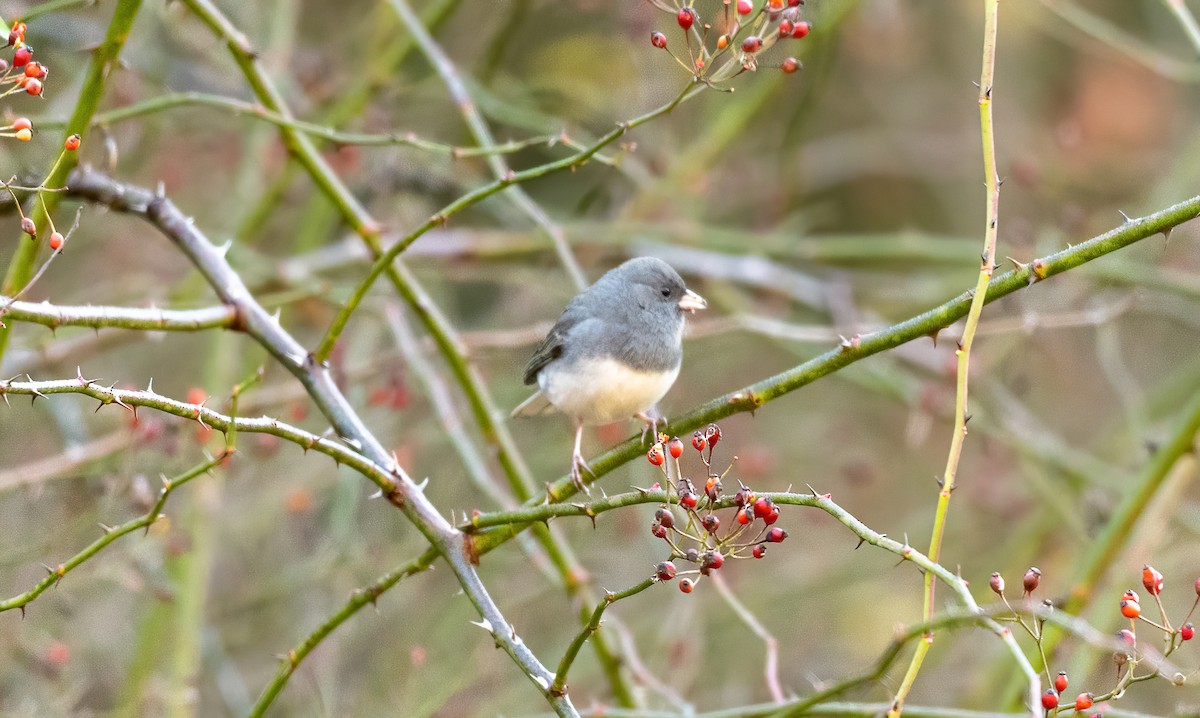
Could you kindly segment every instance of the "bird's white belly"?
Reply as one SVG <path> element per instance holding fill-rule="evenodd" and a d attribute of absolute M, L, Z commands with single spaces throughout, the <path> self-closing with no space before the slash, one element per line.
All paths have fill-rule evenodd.
<path fill-rule="evenodd" d="M 652 407 L 666 394 L 678 376 L 679 368 L 664 372 L 649 372 L 637 371 L 611 357 L 574 364 L 568 367 L 548 366 L 538 376 L 538 383 L 544 395 L 558 410 L 587 424 L 603 424 L 629 418 Z"/>

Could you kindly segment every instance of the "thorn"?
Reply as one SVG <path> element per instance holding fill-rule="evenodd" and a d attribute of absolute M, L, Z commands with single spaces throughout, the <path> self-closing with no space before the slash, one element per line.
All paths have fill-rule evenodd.
<path fill-rule="evenodd" d="M 425 489 L 429 482 L 429 478 L 427 475 L 420 483 L 416 485 L 416 491 L 423 493 Z"/>
<path fill-rule="evenodd" d="M 934 479 L 939 488 L 944 488 L 944 479 L 940 477 L 936 476 L 935 475 Z"/>
<path fill-rule="evenodd" d="M 368 499 L 377 499 L 383 497 L 383 492 L 381 488 L 368 497 Z"/>
<path fill-rule="evenodd" d="M 936 348 L 941 328 L 937 328 L 928 334 L 928 335 L 932 341 L 933 347 Z"/>
<path fill-rule="evenodd" d="M 858 543 L 855 548 L 855 550 L 856 550 L 862 546 L 866 541 L 866 537 L 860 537 L 860 539 Z"/>
<path fill-rule="evenodd" d="M 1173 227 L 1168 227 L 1167 229 L 1163 230 L 1164 242 L 1165 243 L 1169 242 L 1174 229 Z"/>
<path fill-rule="evenodd" d="M 971 414 L 964 414 L 964 427 L 968 424 L 971 419 L 973 415 Z"/>
<path fill-rule="evenodd" d="M 106 535 L 110 533 L 115 529 L 103 523 L 98 523 L 98 525 Z"/>
<path fill-rule="evenodd" d="M 1117 209 L 1118 213 L 1122 216 L 1125 224 L 1129 224 L 1135 221 L 1129 217 L 1123 210 Z"/>

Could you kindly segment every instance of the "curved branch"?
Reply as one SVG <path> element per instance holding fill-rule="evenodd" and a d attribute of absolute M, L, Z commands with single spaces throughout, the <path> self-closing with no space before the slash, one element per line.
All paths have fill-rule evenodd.
<path fill-rule="evenodd" d="M 359 465 L 387 468 L 381 477 L 370 467 L 365 475 L 378 485 L 383 495 L 396 505 L 449 564 L 493 639 L 514 661 L 560 715 L 578 716 L 568 697 L 552 695 L 548 690 L 554 677 L 512 629 L 482 583 L 472 563 L 474 556 L 461 534 L 442 515 L 373 434 L 349 404 L 324 363 L 316 361 L 281 325 L 278 316 L 268 315 L 226 261 L 224 251 L 214 246 L 168 198 L 139 187 L 123 184 L 83 166 L 70 175 L 70 193 L 145 219 L 173 242 L 189 258 L 224 302 L 237 308 L 241 328 L 261 345 L 284 367 L 297 378 L 336 431 L 355 447 Z M 254 64 L 252 56 L 242 60 Z M 189 0 L 198 5 L 202 0 Z"/>
<path fill-rule="evenodd" d="M 101 386 L 97 381 L 79 376 L 73 379 L 38 381 L 0 380 L 0 396 L 7 402 L 7 395 L 30 396 L 34 399 L 59 394 L 82 394 L 100 402 L 100 408 L 111 405 L 126 409 L 135 415 L 137 407 L 145 407 L 197 422 L 204 426 L 226 433 L 231 431 L 270 434 L 299 446 L 306 451 L 313 450 L 331 457 L 335 462 L 346 465 L 375 483 L 390 500 L 398 500 L 391 464 L 377 464 L 351 448 L 334 440 L 311 433 L 271 417 L 247 418 L 226 415 L 200 404 L 193 404 L 173 399 L 157 393 L 151 389 L 137 390 Z"/>

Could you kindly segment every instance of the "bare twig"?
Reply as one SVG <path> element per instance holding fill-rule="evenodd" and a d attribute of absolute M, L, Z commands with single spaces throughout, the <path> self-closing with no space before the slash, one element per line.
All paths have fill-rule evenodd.
<path fill-rule="evenodd" d="M 231 306 L 219 306 L 188 310 L 174 310 L 151 308 L 95 306 L 71 306 L 10 300 L 6 297 L 0 297 L 0 313 L 7 319 L 38 324 L 54 329 L 62 327 L 118 328 L 149 331 L 174 331 L 191 332 L 212 329 L 236 329 L 237 318 L 235 309 Z"/>

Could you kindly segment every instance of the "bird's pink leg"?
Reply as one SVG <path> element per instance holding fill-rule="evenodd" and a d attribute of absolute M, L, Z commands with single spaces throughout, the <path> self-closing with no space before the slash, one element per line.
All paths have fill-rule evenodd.
<path fill-rule="evenodd" d="M 570 474 L 573 482 L 578 489 L 583 492 L 590 495 L 590 491 L 586 483 L 584 482 L 581 469 L 585 469 L 594 476 L 594 472 L 584 459 L 581 452 L 581 443 L 583 431 L 583 425 L 580 423 L 576 425 L 576 431 L 572 461 L 572 465 Z"/>
<path fill-rule="evenodd" d="M 652 408 L 646 412 L 640 412 L 634 415 L 634 418 L 643 422 L 643 427 L 641 435 L 641 443 L 645 443 L 646 433 L 652 430 L 656 432 L 658 424 L 662 423 L 665 427 L 668 422 L 666 418 L 658 415 L 656 410 Z M 651 438 L 655 438 L 653 434 Z"/>

